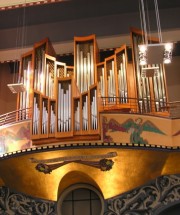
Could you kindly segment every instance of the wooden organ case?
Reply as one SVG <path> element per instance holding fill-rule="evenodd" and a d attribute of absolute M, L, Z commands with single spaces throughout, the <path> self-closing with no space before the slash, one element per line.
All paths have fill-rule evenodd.
<path fill-rule="evenodd" d="M 100 113 L 105 111 L 140 112 L 149 112 L 160 111 L 161 106 L 167 101 L 163 66 L 160 66 L 160 71 L 158 76 L 154 76 L 150 78 L 142 75 L 142 69 L 138 63 L 137 54 L 137 46 L 140 42 L 140 35 L 136 32 L 132 32 L 133 50 L 125 45 L 115 50 L 113 55 L 105 58 L 103 62 L 99 62 L 99 52 L 95 35 L 83 37 L 74 37 L 74 66 L 69 66 L 62 62 L 56 61 L 56 54 L 49 40 L 45 39 L 35 44 L 32 51 L 22 55 L 19 76 L 26 87 L 26 91 L 19 93 L 17 109 L 24 109 L 31 108 L 31 116 L 32 120 L 31 131 L 33 144 L 42 144 L 62 141 L 101 140 L 101 130 Z M 26 119 L 22 114 L 21 119 Z M 161 84 L 161 89 L 157 88 Z M 133 62 L 132 59 L 132 52 L 133 54 Z"/>

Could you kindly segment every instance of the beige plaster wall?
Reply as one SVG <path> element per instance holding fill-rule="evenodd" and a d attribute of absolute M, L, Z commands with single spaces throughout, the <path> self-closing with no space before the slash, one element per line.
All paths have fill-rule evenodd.
<path fill-rule="evenodd" d="M 173 147 L 180 146 L 180 119 L 173 120 L 169 118 L 149 116 L 144 115 L 132 114 L 111 114 L 103 113 L 101 114 L 102 132 L 102 141 L 105 142 L 127 143 L 144 144 L 164 146 L 169 146 Z M 134 138 L 132 142 L 132 137 Z M 137 120 L 140 119 L 140 122 Z M 129 125 L 126 124 L 129 123 Z"/>

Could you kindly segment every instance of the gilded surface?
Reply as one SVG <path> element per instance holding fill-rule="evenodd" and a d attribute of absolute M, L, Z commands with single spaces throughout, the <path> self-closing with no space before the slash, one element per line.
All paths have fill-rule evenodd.
<path fill-rule="evenodd" d="M 63 189 L 69 186 L 75 182 L 84 182 L 86 181 L 100 189 L 105 199 L 115 196 L 142 185 L 155 178 L 163 174 L 167 174 L 172 173 L 176 174 L 180 173 L 180 164 L 178 164 L 178 157 L 179 153 L 171 152 L 155 151 L 135 149 L 95 148 L 83 148 L 79 149 L 59 150 L 48 152 L 34 153 L 12 158 L 1 160 L 0 165 L 0 175 L 6 186 L 16 191 L 25 193 L 32 196 L 57 201 L 58 192 L 60 193 Z M 29 161 L 32 157 L 40 160 L 60 157 L 73 156 L 88 155 L 105 154 L 116 150 L 118 156 L 112 159 L 115 162 L 113 168 L 109 171 L 103 172 L 98 169 L 77 163 L 70 163 L 55 170 L 50 174 L 45 174 L 38 172 L 35 168 L 36 164 Z M 74 177 L 67 177 L 68 175 Z"/>

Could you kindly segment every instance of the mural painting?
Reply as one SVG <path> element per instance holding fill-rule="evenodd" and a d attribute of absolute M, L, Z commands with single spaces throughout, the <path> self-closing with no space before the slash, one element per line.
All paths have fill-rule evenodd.
<path fill-rule="evenodd" d="M 143 123 L 143 119 L 139 117 L 135 119 L 130 118 L 126 120 L 122 123 L 120 123 L 116 120 L 112 118 L 108 121 L 106 117 L 104 115 L 102 119 L 103 135 L 103 141 L 106 142 L 113 142 L 113 138 L 109 135 L 107 135 L 107 131 L 110 135 L 110 133 L 115 132 L 125 132 L 129 134 L 129 143 L 142 144 L 148 144 L 148 140 L 145 139 L 141 136 L 143 132 L 147 132 L 156 133 L 162 135 L 167 135 L 162 131 L 155 125 L 150 121 L 149 120 L 145 120 Z"/>
<path fill-rule="evenodd" d="M 31 147 L 30 132 L 30 123 L 28 122 L 24 122 L 26 123 L 20 123 L 12 126 L 2 127 L 0 130 L 0 156 L 3 154 L 15 151 L 20 150 L 26 149 Z"/>

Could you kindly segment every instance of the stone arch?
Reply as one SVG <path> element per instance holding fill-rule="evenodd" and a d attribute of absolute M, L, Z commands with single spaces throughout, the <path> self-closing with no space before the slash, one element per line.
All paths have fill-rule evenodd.
<path fill-rule="evenodd" d="M 65 175 L 64 175 L 59 184 L 57 195 L 57 198 L 58 200 L 63 191 L 72 185 L 77 184 L 88 184 L 94 187 L 102 193 L 101 190 L 98 185 L 90 176 L 83 172 L 79 171 L 72 171 L 70 172 Z"/>
<path fill-rule="evenodd" d="M 82 207 L 82 205 L 84 205 L 84 201 L 89 201 L 89 204 L 91 205 L 90 208 L 92 207 L 93 203 L 90 203 L 90 202 L 94 201 L 93 198 L 88 200 L 87 198 L 87 194 L 82 201 L 82 196 L 81 195 L 81 200 L 75 199 L 70 200 L 69 197 L 70 194 L 71 198 L 72 198 L 74 192 L 81 191 L 82 194 L 82 188 L 83 190 L 83 195 L 84 197 L 84 192 L 90 192 L 88 193 L 92 196 L 96 195 L 95 201 L 99 203 L 97 208 L 97 204 L 93 206 L 96 214 L 103 215 L 104 213 L 104 199 L 101 192 L 96 188 L 93 186 L 86 183 L 78 183 L 74 184 L 65 189 L 61 194 L 57 202 L 57 215 L 64 215 L 63 210 L 62 212 L 63 207 L 63 203 L 68 202 L 70 201 L 70 205 L 66 206 L 65 211 L 68 209 L 69 211 L 69 206 L 71 206 L 73 204 L 74 206 L 74 201 L 76 202 L 77 200 L 83 202 L 83 203 L 75 207 L 76 209 L 76 214 L 79 214 L 79 212 L 77 212 L 77 209 L 84 213 L 88 212 L 86 211 L 90 211 L 93 209 L 87 209 L 90 207 L 85 207 L 86 208 L 84 212 L 84 207 Z M 73 215 L 74 213 L 74 209 L 73 205 L 71 208 Z M 90 194 L 90 193 L 94 193 L 92 194 Z"/>

